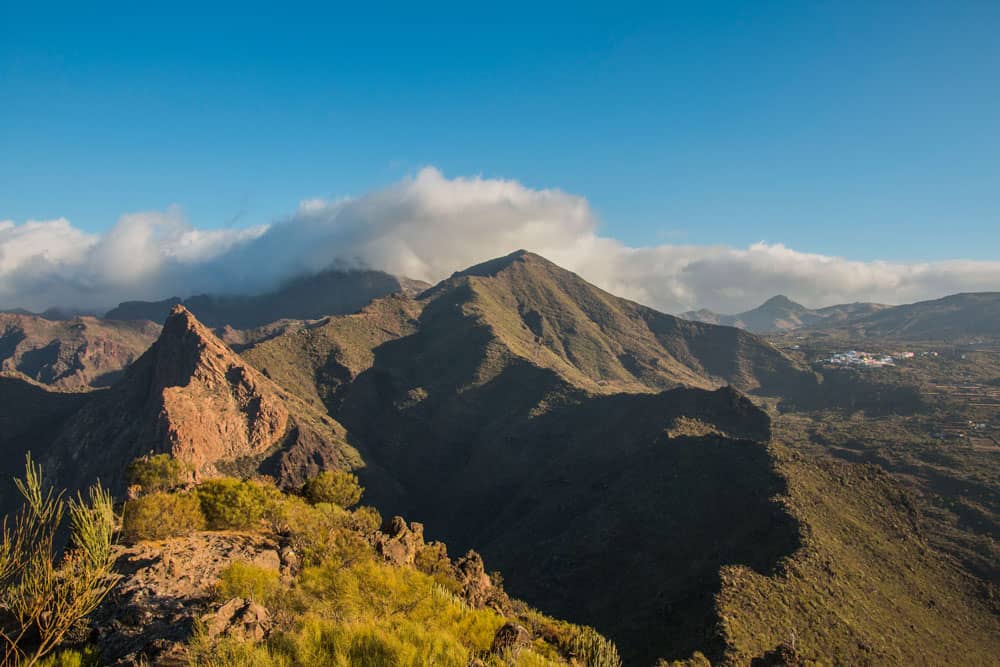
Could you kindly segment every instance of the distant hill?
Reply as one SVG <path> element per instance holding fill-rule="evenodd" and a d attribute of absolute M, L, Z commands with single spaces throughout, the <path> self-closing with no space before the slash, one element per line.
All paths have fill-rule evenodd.
<path fill-rule="evenodd" d="M 36 315 L 0 313 L 0 371 L 20 374 L 35 381 L 61 389 L 77 390 L 111 385 L 122 374 L 123 370 L 143 353 L 159 334 L 160 326 L 149 322 L 127 322 L 102 320 L 92 317 L 76 317 L 71 319 L 53 320 Z"/>
<path fill-rule="evenodd" d="M 1000 338 L 1000 292 L 959 293 L 939 299 L 887 308 L 862 318 L 853 318 L 838 327 L 855 335 L 917 340 L 962 341 L 974 338 Z"/>
<path fill-rule="evenodd" d="M 888 306 L 871 303 L 857 303 L 836 305 L 817 309 L 810 309 L 782 295 L 777 295 L 754 309 L 733 315 L 722 315 L 706 309 L 681 313 L 681 317 L 690 320 L 735 327 L 755 333 L 772 333 L 812 327 L 831 326 L 878 312 Z"/>
<path fill-rule="evenodd" d="M 177 297 L 156 302 L 138 301 L 124 302 L 104 315 L 109 320 L 149 320 L 155 322 L 163 322 L 174 305 L 182 304 L 203 323 L 212 328 L 228 326 L 238 329 L 256 328 L 282 319 L 311 319 L 354 312 L 373 299 L 397 292 L 414 294 L 428 287 L 426 283 L 392 275 L 379 271 L 361 270 L 349 271 L 329 270 L 314 275 L 297 278 L 286 283 L 274 291 L 258 295 L 198 295 L 183 300 Z"/>

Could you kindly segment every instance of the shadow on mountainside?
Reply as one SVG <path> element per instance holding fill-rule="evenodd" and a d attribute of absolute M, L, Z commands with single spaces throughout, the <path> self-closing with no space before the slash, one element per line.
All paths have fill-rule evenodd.
<path fill-rule="evenodd" d="M 65 422 L 89 397 L 89 393 L 79 393 L 52 391 L 23 379 L 0 375 L 0 403 L 4 408 L 0 413 L 0 451 L 3 455 L 0 459 L 0 516 L 19 507 L 21 499 L 13 483 L 13 477 L 24 472 L 25 453 L 30 451 L 36 460 L 44 456 L 47 446 Z"/>
<path fill-rule="evenodd" d="M 352 433 L 373 473 L 360 472 L 371 501 L 387 514 L 401 513 L 424 521 L 429 535 L 460 551 L 472 547 L 482 552 L 489 567 L 502 570 L 510 592 L 537 607 L 576 622 L 592 625 L 615 640 L 627 664 L 649 664 L 658 657 L 683 658 L 698 650 L 718 658 L 723 648 L 716 627 L 714 597 L 720 588 L 719 569 L 725 564 L 742 564 L 769 575 L 799 546 L 799 526 L 774 499 L 786 490 L 764 443 L 770 436 L 768 416 L 735 390 L 674 389 L 657 394 L 592 395 L 570 386 L 553 371 L 505 355 L 475 326 L 453 332 L 463 345 L 446 340 L 421 340 L 421 332 L 377 347 L 373 366 L 357 377 L 333 413 Z"/>

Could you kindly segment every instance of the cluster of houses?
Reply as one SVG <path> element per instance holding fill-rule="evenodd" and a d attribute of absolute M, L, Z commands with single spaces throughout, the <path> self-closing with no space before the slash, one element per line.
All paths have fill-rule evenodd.
<path fill-rule="evenodd" d="M 884 354 L 878 354 L 854 350 L 848 350 L 850 351 L 834 353 L 829 359 L 824 360 L 827 364 L 835 366 L 856 366 L 870 368 L 889 366 L 895 365 L 896 360 L 909 359 L 915 356 L 913 352 L 909 351 L 894 353 L 892 355 Z"/>

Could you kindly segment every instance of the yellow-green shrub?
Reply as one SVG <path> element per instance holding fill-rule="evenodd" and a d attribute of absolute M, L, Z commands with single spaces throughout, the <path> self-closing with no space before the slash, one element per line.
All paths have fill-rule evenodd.
<path fill-rule="evenodd" d="M 214 530 L 248 530 L 259 526 L 262 519 L 274 505 L 281 502 L 281 493 L 272 485 L 258 481 L 243 481 L 232 478 L 220 478 L 205 481 L 196 488 L 197 493 L 208 527 Z"/>
<path fill-rule="evenodd" d="M 397 567 L 369 560 L 346 568 L 332 562 L 304 569 L 300 578 L 299 589 L 306 604 L 317 613 L 351 622 L 407 620 L 454 636 L 468 649 L 477 651 L 489 649 L 496 631 L 505 621 L 500 615 L 489 609 L 473 610 L 429 576 L 411 569 Z"/>
<path fill-rule="evenodd" d="M 245 561 L 237 560 L 229 564 L 220 574 L 220 579 L 217 585 L 218 598 L 226 600 L 236 597 L 253 600 L 266 606 L 275 599 L 281 590 L 280 573 L 275 569 L 261 567 Z"/>
<path fill-rule="evenodd" d="M 168 454 L 160 454 L 153 456 L 136 459 L 129 465 L 126 474 L 130 484 L 141 486 L 144 493 L 170 490 L 183 484 L 190 476 L 190 467 L 181 461 L 174 458 Z"/>
<path fill-rule="evenodd" d="M 196 632 L 188 647 L 189 664 L 198 667 L 292 667 L 293 663 L 287 656 L 270 650 L 268 646 L 237 638 L 225 636 L 213 640 L 201 632 Z"/>
<path fill-rule="evenodd" d="M 123 515 L 123 538 L 132 542 L 140 540 L 162 539 L 168 537 L 187 534 L 205 528 L 206 523 L 198 496 L 193 493 L 176 493 L 154 492 L 125 503 Z"/>
<path fill-rule="evenodd" d="M 373 557 L 373 552 L 370 545 L 356 528 L 355 514 L 329 503 L 311 505 L 298 496 L 285 496 L 279 504 L 274 505 L 267 518 L 274 530 L 285 535 L 289 544 L 306 565 L 315 565 L 325 560 L 333 560 L 344 565 Z"/>
<path fill-rule="evenodd" d="M 346 509 L 351 508 L 359 502 L 363 492 L 356 475 L 341 471 L 326 471 L 306 481 L 302 490 L 303 496 L 311 503 L 332 503 Z"/>
<path fill-rule="evenodd" d="M 99 661 L 97 651 L 91 647 L 87 647 L 82 650 L 67 649 L 49 655 L 43 658 L 37 663 L 38 667 L 95 667 L 100 664 Z"/>
<path fill-rule="evenodd" d="M 382 518 L 377 509 L 367 506 L 362 506 L 352 510 L 352 515 L 355 530 L 365 535 L 371 535 L 379 530 L 382 524 Z"/>

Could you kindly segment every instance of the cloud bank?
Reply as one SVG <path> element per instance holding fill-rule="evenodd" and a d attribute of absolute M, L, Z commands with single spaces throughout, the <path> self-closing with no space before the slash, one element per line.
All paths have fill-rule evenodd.
<path fill-rule="evenodd" d="M 0 221 L 0 308 L 24 307 L 35 311 L 53 307 L 102 311 L 128 299 L 157 299 L 205 292 L 259 293 L 297 275 L 332 267 L 367 267 L 434 282 L 472 264 L 525 247 L 543 255 L 609 291 L 671 313 L 704 306 L 723 313 L 743 311 L 780 292 L 811 307 L 854 301 L 904 303 L 964 291 L 1000 290 L 1000 261 L 864 262 L 798 251 L 779 244 L 758 243 L 745 248 L 672 244 L 635 248 L 599 234 L 597 219 L 585 198 L 555 190 L 531 190 L 515 181 L 477 178 L 447 178 L 430 166 L 391 186 L 362 196 L 331 201 L 307 199 L 288 218 L 251 229 L 197 229 L 186 222 L 179 208 L 125 215 L 104 235 L 84 233 L 65 219 L 22 222 Z"/>

